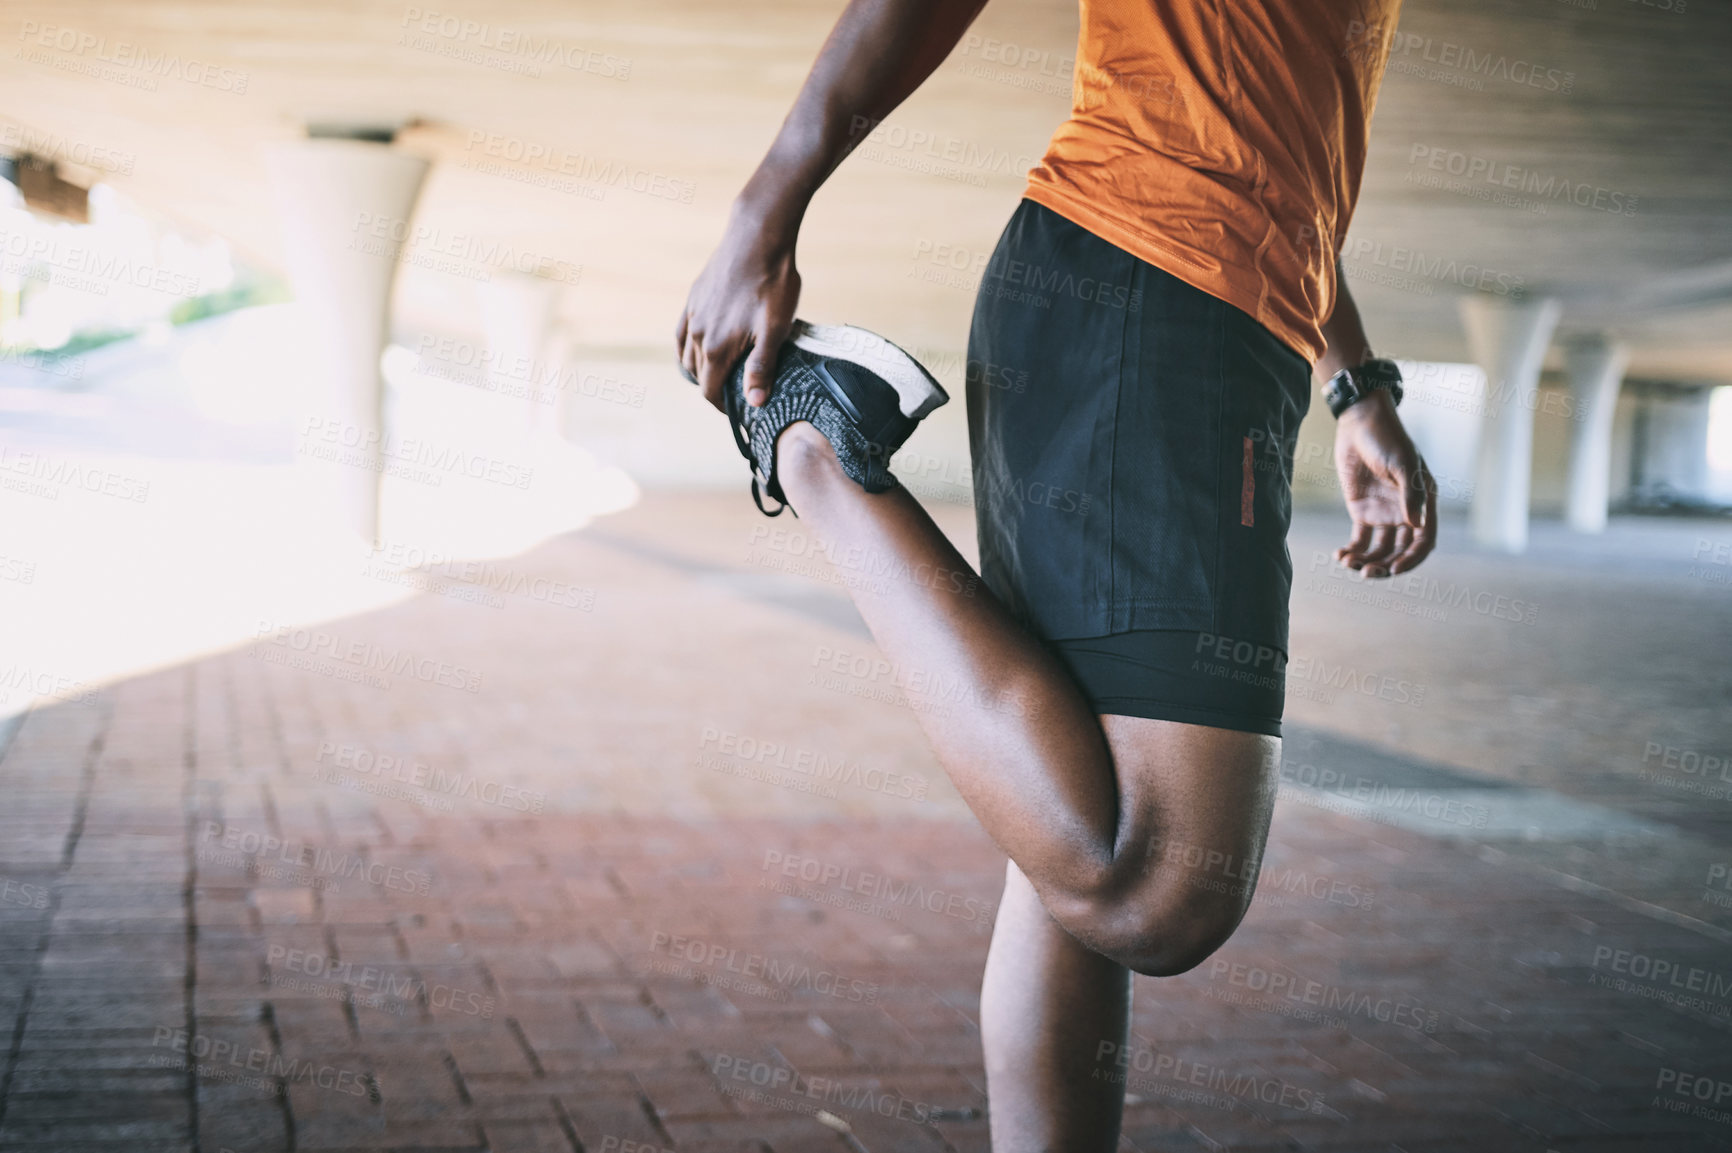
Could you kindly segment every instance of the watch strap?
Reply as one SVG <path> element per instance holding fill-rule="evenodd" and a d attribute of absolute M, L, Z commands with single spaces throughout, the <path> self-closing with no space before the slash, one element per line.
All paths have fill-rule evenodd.
<path fill-rule="evenodd" d="M 1386 358 L 1373 358 L 1355 367 L 1342 369 L 1331 378 L 1325 387 L 1325 399 L 1333 416 L 1338 417 L 1348 408 L 1373 392 L 1381 390 L 1389 390 L 1394 404 L 1399 405 L 1403 397 L 1400 369 L 1395 362 Z"/>

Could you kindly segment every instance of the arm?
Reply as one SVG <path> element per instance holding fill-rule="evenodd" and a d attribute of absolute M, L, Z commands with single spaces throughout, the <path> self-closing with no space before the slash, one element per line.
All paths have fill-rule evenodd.
<path fill-rule="evenodd" d="M 777 354 L 792 322 L 801 288 L 794 250 L 805 209 L 821 184 L 875 125 L 919 86 L 953 48 L 986 0 L 851 0 L 826 42 L 770 150 L 735 201 L 722 241 L 691 289 L 676 332 L 676 348 L 685 371 L 700 384 L 706 398 L 720 409 L 722 381 L 745 352 L 747 401 L 760 406 L 767 399 Z"/>
<path fill-rule="evenodd" d="M 1327 347 L 1315 367 L 1315 375 L 1321 381 L 1327 381 L 1341 369 L 1359 365 L 1374 355 L 1364 329 L 1363 323 L 1345 278 L 1344 269 L 1338 256 L 1336 263 L 1336 295 L 1332 312 L 1322 327 Z"/>
<path fill-rule="evenodd" d="M 1337 561 L 1369 577 L 1385 577 L 1413 569 L 1433 550 L 1436 540 L 1436 485 L 1401 423 L 1390 394 L 1379 390 L 1347 408 L 1340 416 L 1335 439 L 1335 463 L 1352 523 L 1349 544 L 1335 552 Z M 1323 330 L 1327 346 L 1314 371 L 1324 381 L 1343 368 L 1354 367 L 1373 356 L 1362 322 L 1338 260 L 1336 302 Z"/>

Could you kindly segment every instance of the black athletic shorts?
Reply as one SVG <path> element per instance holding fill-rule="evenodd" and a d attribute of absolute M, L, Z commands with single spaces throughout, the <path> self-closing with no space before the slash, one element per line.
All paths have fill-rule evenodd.
<path fill-rule="evenodd" d="M 1287 549 L 1293 443 L 1310 398 L 1310 364 L 1246 313 L 1117 248 L 1040 204 L 1025 199 L 1012 216 L 981 279 L 970 335 L 966 387 L 982 576 L 1013 613 L 1056 650 L 1098 712 L 1163 719 L 1279 736 L 1284 697 L 1292 566 Z"/>

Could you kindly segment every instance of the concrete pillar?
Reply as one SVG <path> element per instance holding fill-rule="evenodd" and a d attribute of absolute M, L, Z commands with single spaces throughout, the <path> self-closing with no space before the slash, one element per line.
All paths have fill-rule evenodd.
<path fill-rule="evenodd" d="M 297 450 L 310 483 L 338 517 L 367 541 L 377 541 L 384 424 L 380 359 L 388 339 L 390 293 L 399 262 L 413 247 L 409 221 L 430 162 L 370 140 L 320 138 L 269 146 L 266 157 L 284 230 L 285 258 L 307 335 L 305 379 L 297 407 Z"/>
<path fill-rule="evenodd" d="M 1629 356 L 1628 348 L 1599 333 L 1571 340 L 1566 345 L 1566 365 L 1573 402 L 1574 429 L 1569 470 L 1566 519 L 1571 528 L 1582 533 L 1600 533 L 1606 528 L 1615 408 Z"/>
<path fill-rule="evenodd" d="M 479 287 L 483 324 L 491 362 L 492 383 L 500 396 L 523 396 L 522 408 L 515 423 L 520 436 L 556 429 L 560 390 L 559 366 L 547 356 L 549 331 L 559 296 L 559 284 L 548 278 L 504 270 Z"/>
<path fill-rule="evenodd" d="M 1699 503 L 1710 498 L 1707 429 L 1712 388 L 1655 385 L 1645 388 L 1640 407 L 1634 481 L 1637 499 L 1649 504 Z"/>
<path fill-rule="evenodd" d="M 1538 384 L 1544 355 L 1562 310 L 1558 300 L 1547 298 L 1517 304 L 1484 294 L 1463 298 L 1460 309 L 1471 353 L 1486 375 L 1486 395 L 1482 411 L 1471 518 L 1472 537 L 1480 545 L 1514 553 L 1523 552 L 1527 545 L 1534 413 L 1538 402 Z"/>

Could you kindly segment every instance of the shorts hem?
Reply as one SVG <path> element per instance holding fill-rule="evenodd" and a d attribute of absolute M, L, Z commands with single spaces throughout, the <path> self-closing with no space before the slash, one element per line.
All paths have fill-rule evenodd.
<path fill-rule="evenodd" d="M 1270 736 L 1281 738 L 1281 719 L 1208 709 L 1141 698 L 1107 697 L 1089 701 L 1097 713 L 1160 720 Z"/>

